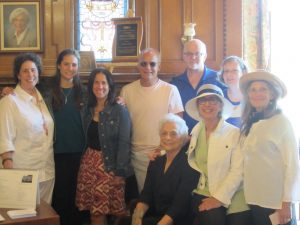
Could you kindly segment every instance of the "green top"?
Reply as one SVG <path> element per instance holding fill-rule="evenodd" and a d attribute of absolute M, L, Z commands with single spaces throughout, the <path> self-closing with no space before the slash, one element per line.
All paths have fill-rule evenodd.
<path fill-rule="evenodd" d="M 85 146 L 85 141 L 84 132 L 82 127 L 82 123 L 79 109 L 75 106 L 73 91 L 71 88 L 65 89 L 63 88 L 62 90 L 65 97 L 65 103 L 60 110 L 53 112 L 55 121 L 56 131 L 56 136 L 54 146 L 54 153 L 79 153 L 83 151 Z"/>
<path fill-rule="evenodd" d="M 195 150 L 195 154 L 196 164 L 201 171 L 203 172 L 201 175 L 201 176 L 205 176 L 205 181 L 206 179 L 205 185 L 203 189 L 200 189 L 199 184 L 197 187 L 194 191 L 194 193 L 195 193 L 209 197 L 211 196 L 209 192 L 208 181 L 207 163 L 208 151 L 208 144 L 206 140 L 206 135 L 204 122 L 200 124 L 199 134 Z"/>
<path fill-rule="evenodd" d="M 241 188 L 237 190 L 232 199 L 231 203 L 228 208 L 227 213 L 228 214 L 236 213 L 238 212 L 242 212 L 250 209 L 246 203 L 244 195 L 244 191 L 243 188 Z"/>

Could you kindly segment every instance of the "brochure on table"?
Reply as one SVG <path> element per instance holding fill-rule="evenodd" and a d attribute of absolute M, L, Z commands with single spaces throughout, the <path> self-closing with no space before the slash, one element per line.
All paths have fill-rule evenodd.
<path fill-rule="evenodd" d="M 0 208 L 23 209 L 36 209 L 36 205 L 39 201 L 38 178 L 38 170 L 31 170 L 9 169 L 0 169 Z"/>

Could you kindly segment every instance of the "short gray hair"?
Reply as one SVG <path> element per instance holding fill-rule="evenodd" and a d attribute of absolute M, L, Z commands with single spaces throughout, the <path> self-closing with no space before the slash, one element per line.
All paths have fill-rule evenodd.
<path fill-rule="evenodd" d="M 10 14 L 9 19 L 10 23 L 12 23 L 14 19 L 20 15 L 24 15 L 25 18 L 27 22 L 27 24 L 30 20 L 30 15 L 28 11 L 29 10 L 27 10 L 24 8 L 17 8 L 13 10 Z"/>
<path fill-rule="evenodd" d="M 140 53 L 138 59 L 140 61 L 142 60 L 144 55 L 148 53 L 152 53 L 153 54 L 157 57 L 159 65 L 161 61 L 161 56 L 160 52 L 156 49 L 152 48 L 145 48 L 147 49 L 143 49 Z"/>
<path fill-rule="evenodd" d="M 184 45 L 184 51 L 182 52 L 186 52 L 188 48 L 191 44 L 196 44 L 201 51 L 200 53 L 208 54 L 207 53 L 206 44 L 202 41 L 199 39 L 194 39 L 187 41 Z"/>
<path fill-rule="evenodd" d="M 168 113 L 160 120 L 159 125 L 159 132 L 161 132 L 163 126 L 167 123 L 172 123 L 176 124 L 177 128 L 177 133 L 181 136 L 187 137 L 188 135 L 188 128 L 185 121 L 179 116 L 172 113 Z"/>

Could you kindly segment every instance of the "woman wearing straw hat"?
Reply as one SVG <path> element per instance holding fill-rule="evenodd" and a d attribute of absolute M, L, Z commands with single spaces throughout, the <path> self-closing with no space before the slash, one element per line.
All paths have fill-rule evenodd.
<path fill-rule="evenodd" d="M 191 167 L 200 172 L 201 175 L 197 186 L 193 193 L 192 208 L 196 215 L 196 219 L 194 224 L 212 225 L 239 224 L 237 225 L 251 224 L 251 216 L 250 211 L 244 200 L 243 192 L 241 188 L 243 158 L 240 149 L 237 147 L 240 134 L 238 128 L 224 121 L 232 113 L 232 106 L 230 102 L 223 97 L 222 90 L 217 86 L 210 84 L 206 84 L 199 89 L 197 97 L 190 100 L 186 105 L 186 110 L 188 114 L 199 122 L 192 130 L 191 135 L 192 135 L 188 152 L 188 161 Z"/>
<path fill-rule="evenodd" d="M 241 147 L 244 154 L 244 188 L 246 201 L 250 206 L 253 213 L 254 225 L 272 225 L 269 215 L 274 214 L 278 222 L 277 224 L 293 224 L 294 220 L 291 211 L 292 202 L 300 200 L 299 177 L 299 158 L 296 141 L 291 124 L 281 111 L 277 106 L 277 100 L 286 95 L 286 87 L 280 79 L 271 73 L 264 71 L 257 71 L 243 76 L 240 80 L 240 86 L 244 95 L 245 107 L 242 115 L 241 136 Z"/>

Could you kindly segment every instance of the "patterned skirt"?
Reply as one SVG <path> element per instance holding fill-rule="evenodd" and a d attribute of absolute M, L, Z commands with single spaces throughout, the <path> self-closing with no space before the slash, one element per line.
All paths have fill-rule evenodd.
<path fill-rule="evenodd" d="M 125 183 L 125 179 L 120 180 L 116 181 L 115 176 L 110 174 L 106 172 L 104 168 L 103 153 L 94 149 L 88 148 L 84 154 L 82 158 L 78 176 L 76 199 L 76 204 L 80 210 L 89 210 L 91 214 L 96 215 L 112 215 L 121 216 L 126 213 L 126 208 L 124 195 Z"/>

